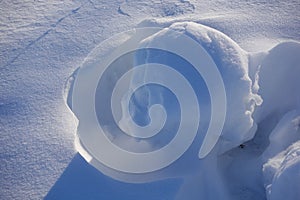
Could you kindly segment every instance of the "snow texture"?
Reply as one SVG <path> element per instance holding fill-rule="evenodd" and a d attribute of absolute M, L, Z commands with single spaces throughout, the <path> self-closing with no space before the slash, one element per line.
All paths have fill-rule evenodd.
<path fill-rule="evenodd" d="M 300 199 L 299 189 L 300 181 L 299 125 L 300 95 L 299 91 L 300 63 L 300 5 L 299 1 L 256 1 L 231 1 L 215 0 L 211 1 L 181 0 L 102 1 L 86 0 L 62 1 L 1 0 L 0 5 L 0 184 L 0 199 L 160 199 L 224 199 L 291 200 Z M 222 138 L 208 157 L 202 162 L 196 157 L 187 156 L 166 171 L 162 171 L 145 179 L 153 182 L 137 184 L 121 182 L 113 179 L 124 180 L 124 175 L 107 171 L 100 172 L 90 165 L 78 154 L 74 144 L 78 121 L 66 103 L 71 81 L 77 76 L 74 72 L 97 45 L 113 35 L 137 27 L 146 26 L 181 28 L 196 39 L 211 55 L 220 68 L 229 94 L 229 114 Z M 186 153 L 191 155 L 199 150 L 197 144 Z"/>

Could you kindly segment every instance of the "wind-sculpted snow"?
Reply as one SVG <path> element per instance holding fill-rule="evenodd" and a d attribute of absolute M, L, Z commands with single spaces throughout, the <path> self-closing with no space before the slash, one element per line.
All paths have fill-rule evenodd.
<path fill-rule="evenodd" d="M 288 57 L 282 57 L 286 64 L 285 70 L 298 74 L 297 56 L 292 54 L 298 48 L 296 43 L 288 43 L 279 45 L 268 53 L 250 54 L 243 50 L 232 40 L 217 30 L 192 22 L 178 22 L 159 28 L 159 23 L 154 27 L 143 27 L 119 34 L 107 40 L 94 49 L 76 73 L 76 77 L 72 91 L 72 109 L 79 120 L 77 147 L 79 152 L 95 167 L 110 177 L 127 182 L 146 182 L 173 177 L 182 177 L 187 181 L 186 185 L 199 184 L 199 189 L 183 188 L 178 197 L 180 199 L 189 195 L 189 199 L 207 198 L 214 199 L 218 198 L 231 199 L 230 190 L 228 192 L 221 175 L 227 167 L 219 164 L 219 156 L 252 139 L 257 130 L 257 126 L 268 114 L 279 111 L 288 112 L 287 108 L 298 108 L 298 93 L 289 94 L 297 96 L 290 99 L 291 103 L 268 106 L 267 102 L 274 94 L 269 85 L 291 89 L 295 92 L 298 79 L 296 77 L 286 84 L 281 83 L 282 72 L 274 70 L 272 78 L 266 75 L 276 68 L 274 64 L 279 66 L 276 55 L 288 50 Z M 203 184 L 209 182 L 211 188 L 215 188 L 216 193 L 212 194 Z M 270 139 L 271 146 L 281 142 L 280 138 L 274 141 Z M 265 152 L 263 162 L 272 156 Z M 277 153 L 269 147 L 266 152 Z M 187 178 L 197 173 L 197 178 Z M 188 166 L 182 167 L 183 163 L 189 163 Z M 273 99 L 281 99 L 274 95 Z M 289 73 L 287 77 L 294 77 Z"/>
<path fill-rule="evenodd" d="M 299 1 L 228 1 L 144 0 L 104 1 L 86 0 L 64 1 L 38 1 L 2 0 L 0 4 L 0 134 L 0 199 L 136 199 L 195 200 L 200 199 L 259 200 L 300 199 L 298 190 L 299 180 L 299 126 L 300 28 Z M 68 101 L 71 111 L 63 100 Z M 82 86 L 78 94 L 78 84 Z"/>
<path fill-rule="evenodd" d="M 300 152 L 299 143 L 300 145 L 299 138 L 299 121 L 297 125 L 298 126 L 297 131 L 298 141 L 292 144 L 287 148 L 269 160 L 263 165 L 263 169 L 267 199 L 270 200 L 274 200 L 287 199 L 291 200 L 298 199 L 300 195 L 299 189 L 300 179 Z M 292 132 L 284 132 L 288 134 Z"/>
<path fill-rule="evenodd" d="M 252 114 L 256 106 L 261 104 L 261 98 L 252 92 L 252 82 L 248 75 L 248 55 L 238 45 L 225 35 L 211 28 L 191 22 L 180 22 L 163 29 L 146 27 L 120 34 L 99 45 L 87 58 L 77 73 L 72 92 L 72 109 L 79 119 L 78 136 L 77 144 L 79 152 L 94 166 L 104 173 L 116 179 L 128 182 L 144 182 L 171 177 L 184 177 L 201 172 L 200 176 L 203 182 L 209 181 L 209 175 L 215 177 L 211 185 L 217 187 L 219 192 L 213 197 L 227 197 L 224 185 L 220 184 L 221 178 L 216 169 L 211 167 L 216 165 L 218 155 L 252 138 L 256 130 L 256 125 L 253 121 Z M 206 197 L 209 193 L 203 189 L 196 195 L 192 192 L 193 198 Z M 181 168 L 181 164 L 189 161 L 189 167 Z"/>

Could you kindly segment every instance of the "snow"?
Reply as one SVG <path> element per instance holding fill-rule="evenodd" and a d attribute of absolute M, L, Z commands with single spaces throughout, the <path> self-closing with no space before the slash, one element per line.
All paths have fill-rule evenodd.
<path fill-rule="evenodd" d="M 263 169 L 264 174 L 266 191 L 267 195 L 267 199 L 275 200 L 284 199 L 298 199 L 300 195 L 299 190 L 299 181 L 300 173 L 299 168 L 300 161 L 299 157 L 300 153 L 299 145 L 299 141 L 291 145 L 285 150 L 273 157 L 264 164 Z"/>
<path fill-rule="evenodd" d="M 265 164 L 263 166 L 264 182 L 268 199 L 297 199 L 299 196 L 299 182 L 300 178 L 299 173 L 299 146 L 300 136 L 299 132 L 300 118 L 299 111 L 293 110 L 284 115 L 269 136 L 270 144 L 263 154 L 262 158 Z"/>
<path fill-rule="evenodd" d="M 0 107 L 0 199 L 100 199 L 248 199 L 299 199 L 300 162 L 299 157 L 299 112 L 300 108 L 299 77 L 300 73 L 299 58 L 300 24 L 299 1 L 225 1 L 219 0 L 209 1 L 149 0 L 105 1 L 82 0 L 68 1 L 10 1 L 2 0 L 0 4 Z M 74 145 L 78 121 L 66 103 L 69 77 L 76 78 L 76 73 L 72 74 L 85 60 L 91 51 L 106 39 L 121 32 L 137 27 L 151 27 L 149 26 L 183 29 L 185 33 L 194 38 L 211 56 L 221 72 L 228 98 L 228 113 L 221 138 L 205 159 L 199 159 L 198 154 L 202 139 L 194 143 L 181 159 L 169 167 L 155 173 L 135 176 L 119 173 L 97 163 L 88 164 L 77 151 L 84 152 Z M 138 184 L 125 182 L 144 182 Z M 243 143 L 243 148 L 238 146 Z M 101 170 L 96 170 L 92 165 Z"/>

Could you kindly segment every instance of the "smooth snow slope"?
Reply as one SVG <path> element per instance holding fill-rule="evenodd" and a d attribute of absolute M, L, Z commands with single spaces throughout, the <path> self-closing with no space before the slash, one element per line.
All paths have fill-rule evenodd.
<path fill-rule="evenodd" d="M 300 5 L 299 1 L 202 1 L 131 1 L 56 1 L 9 1 L 1 0 L 0 5 L 0 122 L 0 199 L 78 199 L 165 199 L 184 198 L 187 190 L 197 191 L 198 176 L 192 176 L 182 188 L 182 180 L 168 180 L 140 185 L 117 182 L 105 176 L 86 163 L 77 153 L 73 145 L 77 124 L 76 119 L 65 103 L 64 85 L 68 78 L 94 47 L 110 36 L 134 27 L 158 22 L 146 20 L 156 18 L 159 23 L 170 23 L 170 21 L 194 21 L 214 28 L 226 34 L 245 50 L 266 53 L 250 55 L 250 76 L 254 81 L 257 64 L 265 59 L 261 66 L 261 77 L 267 76 L 274 71 L 270 66 L 283 62 L 279 67 L 289 62 L 293 73 L 283 72 L 277 74 L 278 79 L 284 75 L 285 88 L 280 88 L 285 93 L 281 95 L 276 90 L 262 89 L 261 95 L 269 99 L 264 107 L 255 115 L 259 129 L 253 141 L 246 145 L 245 149 L 237 148 L 223 155 L 219 161 L 226 164 L 221 170 L 225 178 L 229 193 L 236 199 L 292 199 L 300 196 L 295 193 L 299 179 L 293 174 L 299 174 L 299 150 L 299 143 L 290 146 L 296 137 L 289 137 L 283 147 L 276 143 L 264 152 L 269 142 L 267 134 L 272 132 L 270 140 L 281 141 L 281 134 L 286 133 L 276 129 L 271 132 L 280 120 L 287 131 L 292 130 L 289 124 L 289 119 L 296 123 L 295 128 L 300 126 L 292 115 L 283 117 L 286 112 L 297 107 L 297 84 L 293 84 L 292 80 L 297 80 L 299 69 L 299 50 L 297 43 L 282 45 L 267 53 L 270 48 L 283 41 L 300 40 Z M 274 88 L 272 82 L 258 83 L 261 88 Z M 266 163 L 263 167 L 264 180 L 261 178 L 263 174 L 252 175 L 261 170 L 262 160 Z M 277 105 L 281 108 L 272 116 L 272 112 Z M 292 53 L 296 55 L 291 60 L 288 56 Z M 290 84 L 294 90 L 289 92 Z M 265 195 L 264 186 L 269 194 Z M 287 100 L 287 105 L 280 106 Z M 268 157 L 274 158 L 267 162 Z M 178 196 L 178 190 L 183 191 Z M 119 190 L 118 195 L 114 190 Z M 282 197 L 283 193 L 288 195 Z"/>

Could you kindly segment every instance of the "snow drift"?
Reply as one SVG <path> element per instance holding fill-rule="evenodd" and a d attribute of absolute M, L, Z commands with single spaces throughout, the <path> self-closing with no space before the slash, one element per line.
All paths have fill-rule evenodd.
<path fill-rule="evenodd" d="M 243 194 L 231 190 L 225 183 L 230 183 L 230 179 L 241 175 L 245 179 L 250 175 L 253 180 L 258 179 L 259 174 L 263 172 L 267 178 L 256 186 L 252 181 L 239 181 L 240 187 L 249 188 L 248 196 L 254 198 L 260 198 L 263 185 L 267 188 L 267 199 L 275 199 L 274 194 L 282 189 L 280 179 L 274 180 L 274 187 L 271 186 L 276 173 L 276 168 L 271 164 L 276 157 L 269 161 L 268 160 L 285 149 L 299 138 L 299 132 L 289 136 L 289 131 L 285 129 L 284 123 L 279 123 L 272 133 L 279 129 L 282 136 L 275 137 L 271 133 L 268 148 L 262 147 L 257 151 L 253 150 L 253 141 L 263 143 L 267 142 L 262 139 L 255 139 L 255 133 L 260 133 L 259 127 L 269 126 L 268 132 L 272 130 L 278 118 L 292 109 L 299 109 L 298 77 L 300 73 L 298 57 L 299 51 L 299 44 L 294 42 L 282 43 L 268 52 L 249 53 L 240 48 L 235 42 L 222 33 L 211 28 L 192 22 L 160 23 L 151 21 L 151 26 L 163 27 L 163 29 L 152 33 L 138 40 L 139 49 L 158 45 L 169 46 L 177 42 L 181 35 L 187 35 L 204 48 L 216 65 L 221 75 L 226 95 L 226 116 L 221 134 L 216 145 L 211 144 L 213 149 L 206 157 L 199 159 L 195 156 L 205 137 L 199 131 L 191 147 L 177 160 L 165 168 L 155 171 L 141 174 L 131 173 L 125 173 L 115 170 L 104 164 L 94 156 L 88 147 L 80 139 L 86 137 L 88 131 L 84 129 L 79 129 L 79 151 L 91 164 L 109 176 L 122 181 L 131 182 L 147 182 L 166 178 L 183 177 L 185 182 L 177 199 L 187 198 L 192 199 L 204 198 L 209 199 L 241 199 Z M 142 87 L 143 91 L 135 92 L 139 81 L 145 82 L 154 75 L 147 68 L 137 72 L 133 72 L 124 90 L 133 91 L 133 97 L 125 101 L 120 98 L 122 111 L 117 124 L 130 132 L 135 132 L 135 128 L 127 127 L 132 117 L 134 122 L 144 126 L 152 120 L 164 121 L 163 125 L 169 122 L 169 132 L 176 132 L 176 124 L 180 124 L 180 118 L 173 117 L 179 114 L 176 107 L 179 103 L 170 104 L 170 93 L 162 88 L 156 88 L 148 86 Z M 113 43 L 107 42 L 97 47 L 86 59 L 77 76 L 86 76 L 87 71 L 97 67 L 103 58 L 127 41 L 134 37 L 129 34 L 120 40 L 115 39 Z M 113 138 L 112 142 L 128 150 L 140 152 L 153 150 L 161 148 L 156 146 L 157 142 L 166 145 L 172 138 L 165 136 L 153 141 L 134 140 L 119 136 L 114 133 L 109 133 L 115 136 L 106 136 Z M 145 53 L 141 52 L 136 52 L 126 61 L 136 65 L 143 63 L 149 64 L 159 57 L 161 62 L 173 65 L 176 61 L 161 52 L 149 51 Z M 229 166 L 237 170 L 243 167 L 244 158 L 237 154 L 235 162 L 227 157 L 234 155 L 236 151 L 240 151 L 237 146 L 247 144 L 247 150 L 253 159 L 245 169 L 253 168 L 251 174 L 232 174 L 228 177 L 223 175 Z M 168 109 L 167 113 L 153 114 L 147 117 L 147 113 L 152 109 L 153 102 L 160 104 Z M 192 80 L 193 87 L 199 88 L 198 97 L 206 97 L 207 87 Z M 201 122 L 207 125 L 212 111 L 205 108 L 201 114 Z M 213 107 L 213 100 L 199 101 L 199 107 Z M 154 72 L 163 80 L 169 79 L 170 74 Z M 285 165 L 281 168 L 289 170 L 283 177 L 288 176 L 295 171 Z M 293 162 L 292 166 L 298 166 L 297 155 Z M 107 131 L 112 132 L 117 129 L 109 129 L 109 124 L 106 124 Z M 82 120 L 80 114 L 75 109 L 78 119 Z M 131 109 L 126 116 L 124 109 Z M 297 193 L 291 193 L 291 198 L 297 196 Z M 144 21 L 143 26 L 147 27 L 148 21 Z M 280 144 L 282 148 L 273 148 Z M 184 70 L 188 75 L 188 69 L 184 68 Z M 105 79 L 107 83 L 113 79 Z M 281 140 L 287 135 L 285 142 Z M 273 171 L 272 175 L 268 175 L 269 171 Z M 290 181 L 290 185 L 294 185 L 294 181 Z M 283 92 L 279 94 L 278 87 Z M 288 124 L 293 119 L 287 119 Z M 189 166 L 182 166 L 188 162 Z M 165 121 L 168 116 L 170 121 Z M 263 135 L 269 135 L 266 131 Z M 131 163 L 135 166 L 139 163 Z M 286 82 L 289 76 L 290 81 Z M 105 95 L 105 92 L 98 95 Z M 195 49 L 190 49 L 191 53 Z M 176 79 L 170 80 L 176 82 Z"/>
<path fill-rule="evenodd" d="M 299 1 L 262 1 L 256 0 L 240 1 L 150 0 L 102 1 L 86 0 L 64 1 L 10 1 L 2 0 L 0 4 L 0 64 L 0 133 L 0 199 L 108 199 L 176 199 L 195 199 L 203 197 L 207 199 L 255 199 L 259 200 L 272 199 L 299 199 L 298 187 L 299 173 L 298 149 L 299 145 L 298 117 L 299 113 L 299 74 L 300 6 Z M 228 87 L 234 89 L 245 88 L 238 94 L 247 94 L 250 81 L 253 96 L 236 102 L 239 108 L 243 104 L 251 106 L 238 111 L 238 116 L 242 116 L 244 110 L 249 114 L 243 117 L 241 127 L 232 127 L 236 130 L 246 131 L 253 124 L 253 133 L 257 124 L 254 137 L 239 146 L 238 142 L 252 137 L 251 130 L 235 136 L 234 140 L 228 141 L 233 136 L 231 132 L 226 132 L 227 137 L 217 144 L 203 162 L 197 158 L 203 139 L 199 136 L 182 157 L 164 170 L 140 176 L 120 173 L 104 166 L 98 167 L 99 171 L 85 161 L 74 146 L 74 140 L 78 123 L 74 115 L 64 102 L 64 82 L 97 45 L 113 35 L 137 27 L 154 27 L 170 29 L 171 25 L 180 27 L 191 22 L 206 25 L 206 28 L 192 28 L 196 31 L 211 33 L 208 37 L 200 33 L 194 34 L 189 24 L 189 33 L 203 37 L 195 41 L 201 42 L 212 58 L 213 54 L 222 56 L 222 49 L 239 54 L 233 53 L 234 60 L 241 64 L 240 77 L 246 74 L 246 81 L 236 81 Z M 160 148 L 165 145 L 173 138 L 172 134 L 147 141 L 149 145 L 135 140 L 123 140 L 122 135 L 111 135 L 117 145 L 130 151 L 143 152 Z M 179 108 L 174 96 L 156 85 L 147 89 L 152 95 L 149 103 L 158 102 L 163 106 L 154 108 L 158 110 L 167 105 L 166 109 L 173 118 L 166 118 L 169 125 L 171 121 L 178 121 L 178 109 L 167 109 L 173 106 Z M 149 105 L 142 103 L 139 109 L 131 105 L 130 114 L 135 122 L 140 125 L 146 125 L 151 116 L 140 117 Z M 203 92 L 196 92 L 202 95 L 200 122 L 209 121 L 209 110 L 202 106 L 211 103 L 208 96 L 203 96 Z M 129 39 L 130 35 L 111 42 L 101 53 L 106 53 Z M 140 98 L 148 95 L 147 90 L 139 90 L 133 102 L 142 102 Z M 165 104 L 153 95 L 154 91 L 164 93 Z M 212 27 L 228 36 L 224 36 L 209 31 L 207 27 Z M 152 33 L 153 42 L 163 38 Z M 225 52 L 224 57 L 230 65 L 230 59 Z M 127 182 L 145 182 L 141 184 L 132 184 Z M 215 56 L 212 61 L 216 63 L 219 57 Z M 199 85 L 204 82 L 200 81 L 191 85 Z M 238 46 L 227 40 L 233 39 Z M 167 179 L 147 183 L 162 178 Z M 237 92 L 228 90 L 232 95 Z M 214 43 L 208 41 L 214 37 Z M 118 179 L 126 182 L 120 182 L 113 179 Z M 248 103 L 254 97 L 254 102 Z M 241 87 L 235 83 L 241 83 Z"/>

